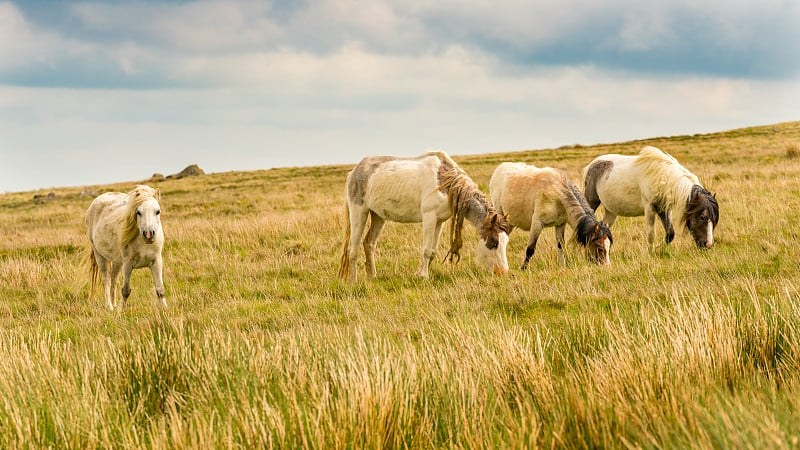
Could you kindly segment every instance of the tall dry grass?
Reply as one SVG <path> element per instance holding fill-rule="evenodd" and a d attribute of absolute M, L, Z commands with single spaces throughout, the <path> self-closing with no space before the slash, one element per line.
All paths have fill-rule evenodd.
<path fill-rule="evenodd" d="M 468 321 L 448 321 L 442 311 L 429 312 L 429 324 L 390 339 L 378 327 L 334 327 L 316 324 L 286 332 L 263 330 L 255 334 L 233 329 L 200 327 L 178 318 L 156 317 L 145 319 L 122 344 L 103 339 L 81 344 L 60 340 L 51 333 L 2 332 L 0 343 L 0 444 L 6 448 L 22 446 L 72 448 L 143 447 L 312 447 L 425 448 L 446 446 L 486 448 L 667 446 L 700 448 L 793 446 L 800 427 L 796 407 L 800 352 L 800 296 L 795 292 L 784 298 L 719 299 L 676 287 L 666 303 L 646 302 L 635 315 L 616 311 L 604 319 L 578 313 L 564 329 L 515 325 L 500 321 L 478 325 Z"/>

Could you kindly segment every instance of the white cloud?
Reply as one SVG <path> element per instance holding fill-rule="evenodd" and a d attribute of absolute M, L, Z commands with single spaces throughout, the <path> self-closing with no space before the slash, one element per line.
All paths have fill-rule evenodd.
<path fill-rule="evenodd" d="M 176 171 L 190 163 L 199 163 L 206 171 L 244 170 L 291 165 L 354 163 L 367 154 L 415 155 L 429 148 L 440 148 L 455 154 L 479 153 L 559 146 L 563 144 L 609 142 L 662 135 L 698 133 L 796 119 L 796 106 L 800 101 L 800 84 L 788 82 L 764 82 L 707 78 L 660 80 L 611 73 L 592 67 L 549 69 L 521 76 L 499 77 L 481 68 L 463 49 L 454 49 L 446 59 L 432 57 L 418 61 L 383 57 L 355 50 L 322 61 L 306 54 L 300 63 L 330 69 L 304 78 L 307 90 L 280 95 L 278 87 L 255 88 L 248 84 L 228 89 L 166 89 L 147 91 L 0 88 L 0 134 L 3 138 L 0 190 L 144 179 L 154 172 Z M 397 106 L 386 108 L 394 100 Z"/>
<path fill-rule="evenodd" d="M 58 37 L 51 33 L 37 29 L 29 23 L 21 12 L 14 4 L 7 2 L 0 2 L 0 71 L 15 69 L 35 65 L 50 64 L 55 52 Z"/>

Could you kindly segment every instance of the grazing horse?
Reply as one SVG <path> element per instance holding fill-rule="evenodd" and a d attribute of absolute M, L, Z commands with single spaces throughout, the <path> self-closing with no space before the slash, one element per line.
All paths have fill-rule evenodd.
<path fill-rule="evenodd" d="M 496 212 L 488 199 L 479 189 L 475 182 L 444 152 L 428 152 L 418 157 L 404 158 L 377 156 L 364 158 L 347 176 L 345 190 L 345 228 L 339 276 L 353 281 L 357 279 L 355 267 L 362 236 L 369 217 L 370 225 L 363 243 L 366 259 L 366 271 L 368 278 L 374 278 L 376 274 L 373 252 L 386 220 L 404 223 L 423 223 L 423 240 L 420 264 L 417 274 L 422 277 L 428 277 L 429 266 L 434 257 L 443 223 L 451 218 L 450 247 L 445 259 L 460 261 L 463 223 L 465 219 L 478 229 L 479 241 L 476 252 L 480 263 L 497 274 L 506 274 L 508 270 L 506 255 L 508 220 Z"/>
<path fill-rule="evenodd" d="M 117 308 L 121 310 L 130 294 L 130 280 L 133 269 L 149 267 L 154 281 L 156 293 L 161 305 L 166 308 L 165 293 L 162 276 L 162 252 L 164 237 L 160 219 L 161 208 L 158 201 L 160 197 L 158 191 L 148 186 L 138 185 L 128 193 L 111 192 L 100 195 L 91 203 L 86 216 L 86 222 L 91 248 L 90 262 L 92 283 L 90 296 L 93 296 L 94 288 L 98 281 L 98 274 L 101 275 L 106 303 L 112 311 L 115 307 L 115 286 L 119 273 L 123 272 L 122 299 Z"/>
<path fill-rule="evenodd" d="M 583 171 L 586 198 L 593 210 L 602 204 L 605 210 L 604 221 L 611 227 L 618 216 L 645 216 L 648 244 L 654 246 L 654 223 L 657 216 L 665 229 L 665 241 L 668 245 L 674 239 L 673 215 L 678 217 L 679 225 L 685 225 L 699 248 L 710 248 L 714 242 L 713 231 L 719 220 L 719 210 L 715 195 L 706 190 L 695 175 L 680 164 L 675 158 L 652 146 L 646 146 L 636 155 L 607 154 L 595 158 Z"/>
<path fill-rule="evenodd" d="M 530 230 L 529 239 L 521 269 L 525 270 L 534 253 L 537 241 L 543 228 L 554 227 L 558 248 L 558 256 L 560 264 L 565 265 L 564 244 L 565 227 L 567 223 L 573 228 L 575 241 L 586 249 L 589 260 L 601 264 L 610 265 L 609 253 L 613 239 L 608 226 L 596 219 L 593 211 L 580 191 L 569 179 L 563 171 L 552 168 L 540 168 L 522 163 L 504 162 L 496 168 L 490 180 L 490 194 L 493 203 L 501 214 L 507 214 L 512 227 L 518 227 L 524 230 Z"/>

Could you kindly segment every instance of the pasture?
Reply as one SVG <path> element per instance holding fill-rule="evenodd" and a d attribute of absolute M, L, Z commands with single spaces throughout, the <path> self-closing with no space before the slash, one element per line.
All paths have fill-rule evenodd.
<path fill-rule="evenodd" d="M 416 278 L 422 235 L 420 224 L 387 223 L 377 247 L 377 280 L 365 280 L 363 252 L 359 256 L 359 282 L 351 284 L 336 277 L 343 233 L 344 181 L 352 165 L 222 173 L 149 184 L 160 189 L 164 235 L 164 279 L 168 309 L 158 310 L 150 270 L 134 270 L 126 309 L 109 312 L 99 291 L 89 300 L 88 244 L 83 219 L 92 198 L 78 195 L 85 190 L 128 192 L 136 182 L 105 186 L 52 189 L 56 196 L 43 203 L 33 200 L 34 192 L 0 194 L 0 448 L 149 448 L 537 448 L 797 448 L 800 440 L 800 121 L 703 135 L 658 138 L 618 144 L 460 157 L 457 149 L 446 149 L 486 194 L 493 169 L 505 160 L 562 168 L 579 187 L 581 169 L 600 153 L 635 153 L 646 144 L 660 147 L 694 172 L 719 201 L 720 217 L 712 250 L 700 250 L 681 229 L 670 246 L 663 246 L 663 228 L 656 224 L 656 251 L 649 251 L 643 218 L 619 218 L 614 225 L 610 268 L 590 263 L 575 245 L 566 246 L 566 267 L 558 264 L 554 233 L 545 231 L 525 273 L 519 270 L 528 236 L 518 229 L 509 235 L 509 277 L 494 277 L 474 264 L 475 229 L 465 226 L 462 260 L 457 266 L 440 262 L 448 249 L 443 235 L 428 279 Z"/>

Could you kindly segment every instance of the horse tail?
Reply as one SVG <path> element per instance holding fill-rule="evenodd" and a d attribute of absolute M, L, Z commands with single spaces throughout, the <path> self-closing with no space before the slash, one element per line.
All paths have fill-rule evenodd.
<path fill-rule="evenodd" d="M 602 202 L 599 196 L 598 189 L 598 183 L 602 177 L 607 176 L 608 172 L 613 168 L 613 164 L 609 161 L 598 159 L 596 159 L 583 168 L 582 174 L 584 189 L 584 196 L 592 210 L 595 212 Z"/>
<path fill-rule="evenodd" d="M 340 265 L 338 273 L 338 276 L 345 279 L 349 276 L 351 268 L 350 267 L 350 257 L 349 253 L 351 229 L 349 209 L 349 201 L 346 197 L 344 205 L 344 238 L 342 248 L 342 252 L 340 260 Z"/>
<path fill-rule="evenodd" d="M 90 287 L 90 301 L 94 296 L 94 288 L 100 284 L 100 274 L 99 267 L 96 260 L 94 250 L 91 246 L 90 248 L 89 255 L 89 262 L 91 278 Z"/>

